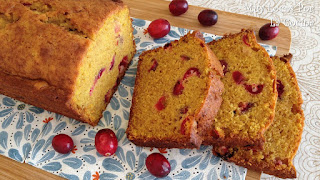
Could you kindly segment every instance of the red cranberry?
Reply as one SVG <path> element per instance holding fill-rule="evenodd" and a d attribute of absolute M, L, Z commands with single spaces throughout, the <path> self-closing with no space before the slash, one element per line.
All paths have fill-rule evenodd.
<path fill-rule="evenodd" d="M 118 67 L 119 71 L 119 74 L 123 74 L 125 71 L 128 65 L 129 61 L 128 60 L 128 56 L 127 56 L 123 57 L 123 58 Z"/>
<path fill-rule="evenodd" d="M 264 25 L 260 28 L 259 33 L 259 37 L 263 40 L 270 40 L 275 38 L 279 33 L 279 28 L 278 26 L 272 27 L 271 28 L 271 23 L 268 23 Z"/>
<path fill-rule="evenodd" d="M 226 146 L 222 146 L 218 148 L 218 153 L 222 156 L 226 155 L 228 152 L 228 148 Z"/>
<path fill-rule="evenodd" d="M 54 137 L 52 141 L 52 145 L 55 151 L 62 154 L 66 154 L 70 152 L 73 149 L 74 145 L 73 141 L 71 137 L 65 134 L 59 134 Z"/>
<path fill-rule="evenodd" d="M 233 79 L 237 84 L 241 84 L 245 79 L 241 72 L 238 71 L 234 71 L 232 74 Z"/>
<path fill-rule="evenodd" d="M 163 19 L 158 19 L 151 22 L 148 28 L 148 32 L 150 35 L 152 37 L 156 39 L 161 38 L 167 35 L 170 31 L 170 24 L 167 20 Z"/>
<path fill-rule="evenodd" d="M 160 111 L 164 109 L 165 107 L 165 103 L 166 97 L 164 96 L 162 96 L 158 101 L 155 106 L 158 111 Z"/>
<path fill-rule="evenodd" d="M 188 117 L 186 118 L 185 118 L 181 124 L 180 133 L 183 135 L 185 135 L 186 127 L 186 122 L 190 120 L 189 119 Z"/>
<path fill-rule="evenodd" d="M 252 94 L 258 94 L 262 92 L 264 85 L 254 85 L 256 84 L 249 85 L 245 84 L 245 86 L 246 90 Z"/>
<path fill-rule="evenodd" d="M 110 66 L 109 70 L 112 70 L 114 66 L 115 60 L 115 56 L 117 55 L 114 55 L 112 60 Z"/>
<path fill-rule="evenodd" d="M 105 70 L 105 68 L 104 68 L 100 69 L 100 70 L 97 76 L 96 75 L 92 88 L 91 86 L 89 93 L 91 97 L 92 94 L 94 89 L 97 82 L 101 77 L 103 73 Z"/>
<path fill-rule="evenodd" d="M 281 98 L 282 93 L 283 95 L 284 90 L 284 86 L 280 80 L 277 80 L 277 86 L 278 98 Z"/>
<path fill-rule="evenodd" d="M 150 154 L 146 159 L 146 166 L 149 172 L 153 175 L 160 178 L 163 177 L 167 176 L 170 172 L 171 170 L 171 166 L 169 162 L 162 154 L 158 153 L 152 153 L 154 154 Z"/>
<path fill-rule="evenodd" d="M 182 114 L 186 114 L 188 111 L 188 106 L 184 106 L 186 107 L 180 109 L 180 113 Z"/>
<path fill-rule="evenodd" d="M 244 35 L 242 39 L 244 43 L 248 46 L 250 46 L 249 41 L 249 39 L 247 35 Z"/>
<path fill-rule="evenodd" d="M 219 60 L 221 65 L 222 65 L 223 69 L 224 76 L 228 71 L 228 63 L 224 60 Z"/>
<path fill-rule="evenodd" d="M 109 156 L 113 155 L 116 151 L 118 146 L 118 141 L 116 136 L 114 132 L 110 129 L 102 129 L 98 131 L 95 137 L 95 145 L 96 149 L 101 155 L 105 156 Z"/>
<path fill-rule="evenodd" d="M 181 55 L 180 58 L 185 61 L 191 60 L 190 59 L 190 57 L 186 55 Z"/>
<path fill-rule="evenodd" d="M 198 68 L 191 68 L 187 70 L 187 71 L 184 75 L 183 80 L 184 80 L 192 76 L 196 76 L 200 77 L 200 73 L 201 74 Z"/>
<path fill-rule="evenodd" d="M 176 16 L 178 16 L 185 13 L 188 9 L 188 4 L 186 0 L 173 0 L 169 5 L 169 9 L 172 14 Z"/>
<path fill-rule="evenodd" d="M 184 81 L 178 80 L 175 86 L 174 87 L 173 94 L 176 95 L 181 95 L 183 93 L 184 87 L 182 83 Z"/>
<path fill-rule="evenodd" d="M 213 138 L 217 139 L 221 137 L 220 136 L 219 132 L 215 129 L 213 129 L 212 134 Z"/>
<path fill-rule="evenodd" d="M 243 113 L 247 111 L 254 106 L 254 104 L 249 102 L 249 103 L 240 102 L 238 105 L 238 106 L 240 109 L 241 113 Z"/>
<path fill-rule="evenodd" d="M 155 71 L 158 65 L 158 63 L 156 59 L 154 59 L 152 60 L 153 64 L 151 67 L 148 71 L 149 73 L 152 69 L 152 71 Z"/>
<path fill-rule="evenodd" d="M 218 16 L 216 12 L 212 10 L 204 10 L 200 12 L 198 16 L 198 20 L 202 25 L 207 26 L 211 26 L 217 23 L 218 19 Z"/>

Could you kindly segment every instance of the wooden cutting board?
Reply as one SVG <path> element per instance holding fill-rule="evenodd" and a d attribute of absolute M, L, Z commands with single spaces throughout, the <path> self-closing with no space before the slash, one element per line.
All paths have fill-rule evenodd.
<path fill-rule="evenodd" d="M 122 0 L 130 7 L 131 16 L 134 17 L 147 20 L 152 20 L 160 18 L 166 18 L 171 24 L 171 25 L 210 33 L 218 35 L 223 35 L 226 33 L 235 33 L 244 28 L 251 28 L 257 33 L 260 27 L 271 21 L 250 16 L 242 15 L 221 11 L 215 10 L 218 14 L 219 18 L 217 24 L 211 27 L 205 27 L 200 25 L 197 19 L 199 12 L 205 8 L 190 6 L 187 13 L 177 17 L 170 14 L 168 7 L 169 2 L 161 0 Z M 47 179 L 45 180 L 54 179 L 64 179 L 62 178 L 24 163 L 19 163 L 0 155 L 0 172 L 1 178 L 8 179 Z M 258 38 L 258 41 L 267 44 L 275 45 L 278 47 L 277 54 L 280 56 L 289 53 L 291 41 L 291 33 L 288 27 L 287 27 L 282 24 L 280 26 L 280 33 L 275 39 L 268 41 L 263 41 Z M 260 179 L 261 173 L 248 170 L 246 180 L 255 180 Z"/>

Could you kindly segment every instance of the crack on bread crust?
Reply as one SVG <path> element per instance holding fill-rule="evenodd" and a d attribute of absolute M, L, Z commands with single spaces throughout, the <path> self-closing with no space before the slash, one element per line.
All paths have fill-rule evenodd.
<path fill-rule="evenodd" d="M 15 22 L 19 20 L 20 18 L 16 16 L 12 13 L 6 14 L 0 12 L 0 30 L 5 28 L 7 24 L 10 24 Z"/>

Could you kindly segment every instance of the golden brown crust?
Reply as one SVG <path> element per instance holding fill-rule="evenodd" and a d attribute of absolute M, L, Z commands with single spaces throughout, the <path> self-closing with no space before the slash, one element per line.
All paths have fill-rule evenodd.
<path fill-rule="evenodd" d="M 263 136 L 264 131 L 270 126 L 273 120 L 275 115 L 275 111 L 272 112 L 274 113 L 270 115 L 269 120 L 267 124 L 265 124 L 265 128 L 261 129 L 259 133 L 260 135 L 254 138 L 254 139 L 247 137 L 240 137 L 237 135 L 221 136 L 218 138 L 214 135 L 212 131 L 207 132 L 208 136 L 204 138 L 203 144 L 205 145 L 226 146 L 231 146 L 229 147 L 238 146 L 245 146 L 249 145 L 254 146 L 259 149 L 263 149 L 263 145 L 265 140 Z M 268 60 L 271 65 L 271 66 L 267 68 L 271 71 L 270 76 L 274 81 L 273 84 L 273 98 L 271 102 L 270 103 L 270 109 L 271 109 L 275 110 L 277 98 L 276 83 L 276 73 L 275 68 L 273 65 L 272 59 L 270 58 L 268 53 L 266 51 L 262 51 L 264 56 Z M 245 30 L 246 29 L 242 29 L 241 32 L 234 34 L 228 34 L 224 35 L 223 39 L 222 38 L 218 40 L 214 41 L 208 43 L 209 46 L 214 44 L 223 40 L 225 38 L 233 38 L 241 34 L 245 33 L 252 37 L 252 44 L 259 47 L 255 50 L 261 49 L 265 49 L 262 46 L 257 43 L 253 30 L 249 29 Z"/>
<path fill-rule="evenodd" d="M 191 132 L 183 138 L 176 139 L 170 138 L 166 139 L 144 138 L 134 137 L 131 133 L 132 130 L 130 125 L 134 113 L 132 110 L 136 105 L 136 101 L 135 96 L 139 93 L 139 89 L 136 88 L 134 91 L 131 108 L 128 128 L 126 132 L 128 139 L 138 146 L 143 146 L 156 147 L 163 148 L 161 147 L 170 148 L 200 148 L 201 143 L 203 139 L 202 134 L 207 129 L 211 127 L 212 121 L 216 114 L 221 104 L 222 100 L 221 96 L 223 89 L 223 85 L 220 79 L 223 74 L 221 65 L 218 61 L 214 54 L 211 50 L 205 43 L 202 35 L 198 30 L 193 33 L 188 35 L 181 38 L 182 40 L 188 38 L 192 36 L 198 40 L 208 53 L 208 57 L 210 61 L 210 67 L 212 67 L 212 71 L 209 78 L 209 88 L 207 91 L 204 103 L 194 117 L 188 117 L 191 122 L 196 121 L 197 123 L 197 127 L 192 127 L 186 132 Z M 140 54 L 138 67 L 136 78 L 135 87 L 139 87 L 139 80 L 141 68 L 140 64 L 142 63 L 144 55 L 153 51 L 157 51 L 157 49 L 152 50 L 143 52 L 141 55 Z"/>

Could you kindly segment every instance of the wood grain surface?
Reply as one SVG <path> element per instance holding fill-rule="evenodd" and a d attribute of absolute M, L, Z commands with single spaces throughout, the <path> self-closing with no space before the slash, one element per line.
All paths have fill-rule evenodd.
<path fill-rule="evenodd" d="M 218 35 L 223 35 L 227 33 L 234 33 L 238 32 L 243 28 L 251 28 L 257 33 L 260 27 L 271 21 L 250 16 L 242 15 L 226 12 L 215 10 L 218 13 L 219 19 L 216 25 L 209 27 L 205 27 L 199 24 L 197 17 L 200 11 L 206 8 L 189 6 L 188 12 L 178 17 L 172 16 L 168 10 L 168 6 L 169 2 L 161 0 L 122 0 L 128 5 L 130 9 L 131 16 L 142 19 L 151 20 L 162 18 L 168 19 L 171 25 L 210 33 Z M 0 156 L 0 179 L 24 179 L 28 180 L 39 179 L 44 179 L 48 180 L 55 179 L 64 179 L 60 177 L 39 169 L 27 164 L 17 162 L 3 156 Z M 280 33 L 275 39 L 268 41 L 262 41 L 257 37 L 258 41 L 267 44 L 275 45 L 278 47 L 277 54 L 280 56 L 289 53 L 291 41 L 291 33 L 288 27 L 287 27 L 282 24 L 280 26 Z M 248 170 L 246 180 L 255 180 L 260 179 L 261 173 Z"/>
<path fill-rule="evenodd" d="M 161 0 L 122 0 L 129 6 L 130 10 L 131 16 L 134 17 L 151 21 L 159 18 L 163 18 L 168 20 L 171 25 L 200 31 L 218 35 L 224 35 L 224 34 L 240 32 L 242 28 L 243 29 L 253 29 L 256 33 L 258 42 L 266 44 L 275 45 L 278 47 L 276 56 L 277 55 L 281 56 L 288 53 L 290 49 L 291 41 L 291 34 L 290 29 L 282 24 L 280 24 L 280 31 L 278 35 L 275 39 L 267 41 L 263 41 L 259 38 L 258 33 L 261 26 L 267 23 L 270 23 L 270 20 L 268 20 L 250 16 L 215 10 L 218 15 L 218 22 L 214 26 L 208 27 L 203 26 L 199 23 L 197 18 L 199 13 L 204 9 L 203 7 L 189 6 L 188 11 L 184 14 L 180 16 L 172 16 L 168 9 L 169 2 Z"/>

